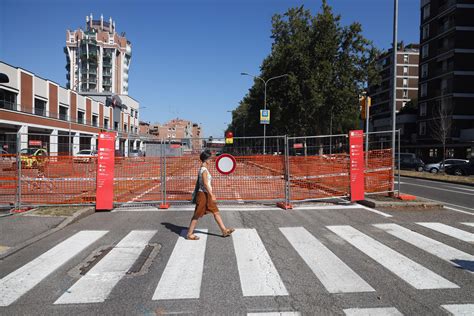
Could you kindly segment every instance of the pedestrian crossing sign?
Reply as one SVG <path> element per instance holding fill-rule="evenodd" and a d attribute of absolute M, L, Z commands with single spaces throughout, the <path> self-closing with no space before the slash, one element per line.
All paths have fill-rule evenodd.
<path fill-rule="evenodd" d="M 260 110 L 260 124 L 270 124 L 270 110 Z"/>

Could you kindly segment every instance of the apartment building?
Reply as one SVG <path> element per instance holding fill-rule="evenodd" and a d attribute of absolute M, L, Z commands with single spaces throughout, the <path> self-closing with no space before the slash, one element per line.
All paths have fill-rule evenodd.
<path fill-rule="evenodd" d="M 39 144 L 47 149 L 50 155 L 75 154 L 82 149 L 96 149 L 98 132 L 103 131 L 113 131 L 117 133 L 116 149 L 128 155 L 128 149 L 138 148 L 142 145 L 138 139 L 131 140 L 138 132 L 138 116 L 139 102 L 127 96 L 102 96 L 102 99 L 84 95 L 60 85 L 50 80 L 42 78 L 27 70 L 4 63 L 0 61 L 0 72 L 6 75 L 9 79 L 7 83 L 0 83 L 0 145 L 9 152 L 14 154 L 17 150 L 16 133 L 21 133 L 20 149 L 26 148 L 32 144 Z"/>
<path fill-rule="evenodd" d="M 421 51 L 420 60 L 419 101 L 417 141 L 417 153 L 427 159 L 438 160 L 443 156 L 442 137 L 438 131 L 447 128 L 445 134 L 447 146 L 446 151 L 447 157 L 466 158 L 471 157 L 474 147 L 474 2 L 470 0 L 421 0 L 421 8 L 420 43 Z"/>
<path fill-rule="evenodd" d="M 369 83 L 368 95 L 372 98 L 372 105 L 370 112 L 371 131 L 383 131 L 392 129 L 392 101 L 393 56 L 393 52 L 390 48 L 388 51 L 381 54 L 377 60 L 377 68 L 379 72 L 381 80 L 379 84 L 375 85 Z M 398 46 L 397 56 L 396 89 L 396 108 L 397 114 L 410 101 L 416 99 L 418 95 L 418 81 L 419 45 L 414 43 L 405 46 L 402 41 Z M 403 137 L 410 137 L 412 126 L 416 124 L 416 115 L 397 115 L 397 128 L 400 128 Z"/>
<path fill-rule="evenodd" d="M 132 54 L 131 49 L 131 43 L 126 38 L 124 33 L 118 34 L 116 30 L 116 22 L 109 18 L 109 21 L 104 21 L 102 14 L 99 20 L 94 20 L 92 14 L 86 17 L 86 24 L 85 29 L 79 29 L 74 31 L 66 30 L 66 46 L 64 50 L 67 60 L 67 87 L 80 93 L 110 93 L 122 95 L 128 95 L 128 80 L 129 68 Z"/>

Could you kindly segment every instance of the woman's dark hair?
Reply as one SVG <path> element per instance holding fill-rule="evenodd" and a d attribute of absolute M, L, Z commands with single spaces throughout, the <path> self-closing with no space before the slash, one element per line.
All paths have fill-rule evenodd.
<path fill-rule="evenodd" d="M 212 152 L 211 154 L 210 150 L 207 149 L 203 151 L 200 155 L 200 160 L 203 162 L 207 161 L 212 155 Z"/>

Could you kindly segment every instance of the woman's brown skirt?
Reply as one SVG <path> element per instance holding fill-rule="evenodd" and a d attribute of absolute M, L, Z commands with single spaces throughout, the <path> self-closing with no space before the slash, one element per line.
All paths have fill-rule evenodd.
<path fill-rule="evenodd" d="M 206 214 L 211 213 L 215 213 L 219 212 L 219 210 L 216 204 L 212 199 L 209 193 L 203 192 L 198 192 L 197 194 L 196 201 L 196 205 L 194 213 L 194 217 L 196 218 L 200 218 Z"/>

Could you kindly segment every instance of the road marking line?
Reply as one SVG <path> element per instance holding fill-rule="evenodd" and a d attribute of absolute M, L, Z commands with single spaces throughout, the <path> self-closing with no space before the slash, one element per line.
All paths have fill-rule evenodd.
<path fill-rule="evenodd" d="M 474 223 L 465 222 L 461 223 L 468 226 L 474 227 Z"/>
<path fill-rule="evenodd" d="M 465 261 L 474 262 L 474 256 L 437 241 L 403 227 L 396 224 L 374 224 L 373 226 L 383 230 L 392 235 L 431 254 L 451 263 L 459 267 L 464 268 L 462 263 L 457 264 L 457 261 Z M 468 270 L 469 272 L 474 273 L 474 269 Z"/>
<path fill-rule="evenodd" d="M 299 316 L 302 314 L 299 312 L 261 312 L 257 313 L 247 313 L 247 316 Z"/>
<path fill-rule="evenodd" d="M 280 228 L 280 230 L 299 254 L 328 291 L 330 293 L 343 293 L 370 292 L 375 290 L 340 259 L 303 227 Z"/>
<path fill-rule="evenodd" d="M 455 316 L 463 316 L 474 315 L 474 304 L 451 304 L 447 305 L 442 305 L 440 306 Z"/>
<path fill-rule="evenodd" d="M 6 276 L 0 280 L 0 306 L 7 306 L 11 304 L 38 284 L 45 278 L 71 259 L 99 239 L 109 231 L 81 231 L 72 236 L 23 266 Z"/>
<path fill-rule="evenodd" d="M 472 215 L 474 215 L 474 213 L 461 210 L 445 206 L 443 207 L 446 209 L 447 209 L 462 213 Z"/>
<path fill-rule="evenodd" d="M 403 316 L 403 314 L 399 312 L 396 308 L 390 307 L 386 307 L 384 308 L 359 308 L 343 309 L 344 313 L 348 316 L 369 316 L 373 315 L 380 316 Z"/>
<path fill-rule="evenodd" d="M 445 224 L 432 222 L 418 222 L 417 224 L 431 229 L 443 234 L 444 234 L 457 239 L 468 242 L 474 242 L 474 234 L 472 233 L 467 232 L 457 228 L 449 226 Z"/>
<path fill-rule="evenodd" d="M 104 302 L 116 285 L 133 265 L 151 238 L 155 235 L 157 231 L 143 231 L 133 230 L 126 236 L 101 260 L 89 271 L 72 286 L 60 297 L 56 300 L 54 304 L 71 304 Z"/>
<path fill-rule="evenodd" d="M 242 290 L 244 296 L 268 296 L 289 295 L 263 243 L 255 229 L 237 229 L 232 235 Z"/>
<path fill-rule="evenodd" d="M 403 280 L 417 289 L 460 288 L 456 285 L 433 272 L 381 243 L 350 226 L 329 226 L 326 227 L 342 238 L 374 260 L 389 270 Z"/>
<path fill-rule="evenodd" d="M 360 205 L 360 208 L 362 208 L 374 213 L 381 215 L 387 218 L 389 218 L 393 217 L 392 215 L 379 211 L 375 209 L 370 208 L 362 205 Z"/>
<path fill-rule="evenodd" d="M 461 192 L 453 190 L 448 189 L 440 188 L 433 186 L 428 186 L 419 184 L 415 184 L 406 182 L 403 184 L 409 185 L 422 187 L 432 189 L 444 191 L 451 192 L 459 194 L 471 195 L 472 197 L 474 194 L 465 192 Z"/>
<path fill-rule="evenodd" d="M 188 240 L 184 237 L 187 233 L 187 229 L 183 229 L 179 237 L 155 291 L 152 300 L 182 299 L 199 299 L 202 279 L 207 238 L 207 229 L 196 230 L 194 233 L 201 238 L 198 240 Z"/>

